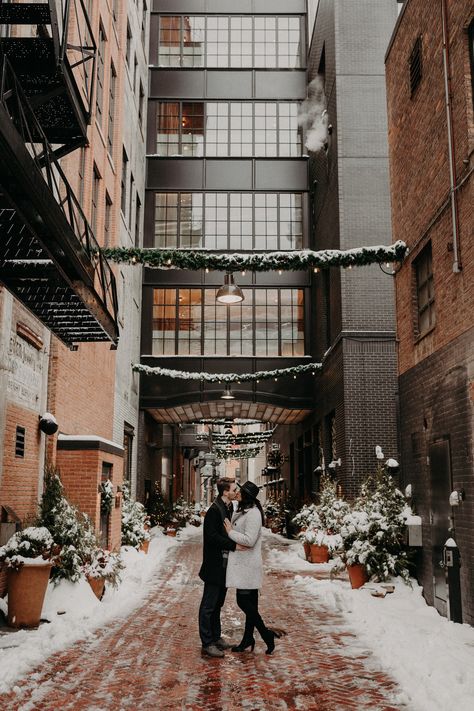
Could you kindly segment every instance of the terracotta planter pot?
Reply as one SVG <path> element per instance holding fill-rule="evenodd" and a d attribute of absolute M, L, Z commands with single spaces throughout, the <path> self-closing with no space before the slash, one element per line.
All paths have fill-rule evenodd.
<path fill-rule="evenodd" d="M 173 537 L 176 537 L 177 533 L 176 529 L 169 529 L 166 531 L 166 535 Z"/>
<path fill-rule="evenodd" d="M 148 553 L 150 540 L 144 540 L 140 545 L 139 551 L 141 551 L 145 553 Z"/>
<path fill-rule="evenodd" d="M 39 626 L 41 614 L 52 563 L 46 562 L 40 565 L 23 565 L 18 571 L 10 568 L 7 572 L 8 600 L 8 625 L 15 628 L 34 628 Z"/>
<path fill-rule="evenodd" d="M 303 544 L 305 556 L 306 560 L 309 561 L 310 559 L 310 543 L 306 541 L 304 541 Z"/>
<path fill-rule="evenodd" d="M 104 593 L 105 585 L 105 580 L 103 577 L 97 578 L 87 576 L 87 580 L 94 593 L 100 601 Z"/>
<path fill-rule="evenodd" d="M 347 565 L 347 569 L 349 576 L 350 581 L 352 589 L 357 589 L 363 586 L 368 580 L 368 576 L 364 565 L 360 564 L 356 564 L 352 565 Z"/>
<path fill-rule="evenodd" d="M 310 562 L 315 563 L 327 563 L 329 560 L 329 551 L 327 546 L 322 546 L 311 544 L 310 547 Z"/>

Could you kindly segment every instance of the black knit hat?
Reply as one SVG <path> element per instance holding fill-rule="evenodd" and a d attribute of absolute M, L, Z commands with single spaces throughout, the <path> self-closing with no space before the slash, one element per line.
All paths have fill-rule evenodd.
<path fill-rule="evenodd" d="M 247 481 L 243 484 L 242 484 L 240 488 L 242 492 L 244 492 L 251 498 L 255 499 L 258 497 L 259 491 L 259 487 L 254 483 L 250 481 Z"/>

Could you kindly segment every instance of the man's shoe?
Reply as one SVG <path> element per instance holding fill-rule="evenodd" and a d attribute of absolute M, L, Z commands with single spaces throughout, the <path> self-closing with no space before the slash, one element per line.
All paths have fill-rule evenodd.
<path fill-rule="evenodd" d="M 215 644 L 212 644 L 202 648 L 202 652 L 210 657 L 221 658 L 225 656 L 223 651 L 216 646 Z"/>
<path fill-rule="evenodd" d="M 215 645 L 218 649 L 223 651 L 232 648 L 233 644 L 228 642 L 223 638 L 221 636 L 215 643 Z"/>

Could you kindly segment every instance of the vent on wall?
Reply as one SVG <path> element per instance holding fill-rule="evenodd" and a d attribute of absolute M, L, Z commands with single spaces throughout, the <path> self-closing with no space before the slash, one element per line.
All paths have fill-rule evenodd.
<path fill-rule="evenodd" d="M 25 435 L 26 431 L 24 427 L 20 426 L 16 426 L 15 449 L 15 456 L 23 458 L 25 454 Z"/>

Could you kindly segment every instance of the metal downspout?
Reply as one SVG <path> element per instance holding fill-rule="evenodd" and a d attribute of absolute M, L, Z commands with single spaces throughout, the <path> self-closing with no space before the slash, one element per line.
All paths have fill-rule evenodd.
<path fill-rule="evenodd" d="M 452 269 L 454 273 L 459 273 L 462 268 L 459 250 L 459 220 L 457 198 L 456 192 L 457 188 L 453 126 L 451 98 L 451 83 L 449 70 L 450 66 L 449 55 L 449 36 L 446 0 L 441 0 L 443 43 L 443 64 L 446 108 L 450 181 L 450 196 L 452 220 L 452 227 L 454 259 Z"/>

